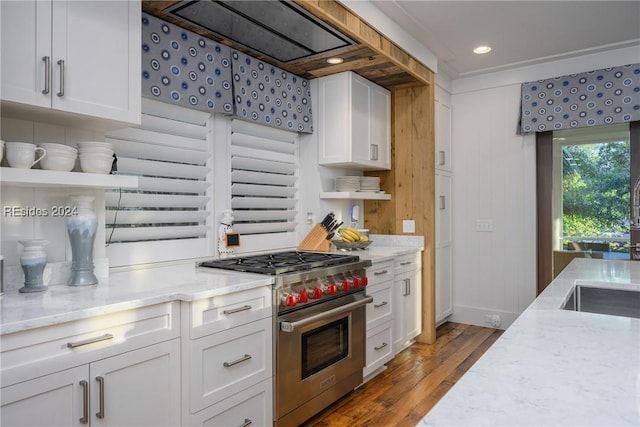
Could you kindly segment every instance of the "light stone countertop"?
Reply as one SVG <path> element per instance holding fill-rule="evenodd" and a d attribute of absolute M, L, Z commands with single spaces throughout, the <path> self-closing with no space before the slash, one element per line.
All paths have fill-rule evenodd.
<path fill-rule="evenodd" d="M 96 286 L 72 287 L 64 285 L 50 285 L 47 291 L 29 294 L 20 293 L 16 290 L 6 292 L 0 298 L 0 335 L 124 310 L 176 300 L 191 301 L 274 284 L 273 277 L 248 273 L 237 273 L 218 270 L 196 269 L 195 262 L 189 262 L 155 267 L 113 272 Z"/>
<path fill-rule="evenodd" d="M 123 310 L 177 300 L 192 301 L 273 284 L 274 277 L 248 273 L 238 273 L 221 270 L 197 269 L 194 262 L 185 262 L 129 270 L 113 271 L 97 285 L 81 287 L 72 287 L 64 285 L 50 285 L 46 291 L 38 293 L 20 293 L 15 289 L 7 290 L 0 298 L 0 335 L 106 314 Z M 396 256 L 411 253 L 422 249 L 423 241 L 422 236 L 388 236 L 376 235 L 384 246 L 373 243 L 368 250 L 352 252 L 364 259 L 381 260 L 392 259 Z"/>
<path fill-rule="evenodd" d="M 594 286 L 621 289 L 640 290 L 640 262 L 587 259 L 576 259 L 563 271 L 450 390 L 423 419 L 418 425 L 423 426 L 640 426 L 640 319 L 565 310 L 560 309 L 570 295 L 576 283 Z"/>

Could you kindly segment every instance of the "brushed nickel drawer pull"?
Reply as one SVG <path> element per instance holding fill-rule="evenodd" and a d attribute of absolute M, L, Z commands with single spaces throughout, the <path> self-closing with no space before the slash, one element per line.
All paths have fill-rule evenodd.
<path fill-rule="evenodd" d="M 404 261 L 406 262 L 401 262 L 400 265 L 403 266 L 409 265 L 413 263 L 410 261 Z"/>
<path fill-rule="evenodd" d="M 384 306 L 388 304 L 388 302 L 386 301 L 384 301 L 378 304 L 374 304 L 374 308 L 379 308 Z"/>
<path fill-rule="evenodd" d="M 378 271 L 374 272 L 374 274 L 375 276 L 387 274 L 388 272 L 388 270 L 381 270 L 383 271 Z"/>
<path fill-rule="evenodd" d="M 251 355 L 245 354 L 244 356 L 234 361 L 230 362 L 224 362 L 223 365 L 225 367 L 230 367 L 243 362 L 246 361 L 250 360 L 252 357 Z"/>
<path fill-rule="evenodd" d="M 227 315 L 236 313 L 244 311 L 251 310 L 252 308 L 252 306 L 248 305 L 247 305 L 237 308 L 223 311 L 223 314 Z"/>
<path fill-rule="evenodd" d="M 64 75 L 64 71 L 65 61 L 63 60 L 58 60 L 57 63 L 59 65 L 60 69 L 60 86 L 59 91 L 57 94 L 58 97 L 63 97 L 64 95 L 64 82 L 65 78 Z"/>
<path fill-rule="evenodd" d="M 388 346 L 389 345 L 385 342 L 384 342 L 379 346 L 374 346 L 374 350 L 378 351 Z"/>
<path fill-rule="evenodd" d="M 249 419 L 245 419 L 243 423 L 238 427 L 247 427 L 252 424 L 252 421 Z"/>
<path fill-rule="evenodd" d="M 439 165 L 445 165 L 446 161 L 445 160 L 445 152 L 444 150 L 440 150 L 439 153 Z"/>
<path fill-rule="evenodd" d="M 443 195 L 442 195 L 438 198 L 440 198 L 440 210 L 445 210 L 446 208 L 446 197 Z"/>
<path fill-rule="evenodd" d="M 95 378 L 97 379 L 96 380 L 99 384 L 99 410 L 96 414 L 97 419 L 103 419 L 105 416 L 105 405 L 104 401 L 105 395 L 104 385 L 105 381 L 103 376 L 99 376 Z"/>
<path fill-rule="evenodd" d="M 67 345 L 68 348 L 74 348 L 94 343 L 107 340 L 113 339 L 115 337 L 111 334 L 107 333 L 99 337 L 94 338 L 90 338 L 85 340 L 74 342 L 68 342 Z"/>
<path fill-rule="evenodd" d="M 82 424 L 88 424 L 89 399 L 89 391 L 88 382 L 85 380 L 81 380 L 79 383 L 82 388 L 83 410 L 83 416 L 78 420 Z"/>
<path fill-rule="evenodd" d="M 42 94 L 48 94 L 50 90 L 50 58 L 49 56 L 45 56 L 41 59 L 45 62 L 45 86 L 43 90 L 42 89 Z"/>

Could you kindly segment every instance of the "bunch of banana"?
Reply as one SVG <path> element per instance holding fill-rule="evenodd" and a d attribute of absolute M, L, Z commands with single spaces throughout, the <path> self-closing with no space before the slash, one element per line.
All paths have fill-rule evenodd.
<path fill-rule="evenodd" d="M 338 229 L 338 233 L 342 239 L 346 242 L 368 241 L 368 237 L 362 234 L 356 229 L 352 227 L 343 227 Z"/>

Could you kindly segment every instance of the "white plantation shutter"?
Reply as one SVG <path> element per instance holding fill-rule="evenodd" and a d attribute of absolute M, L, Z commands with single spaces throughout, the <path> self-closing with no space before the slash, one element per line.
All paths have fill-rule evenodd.
<path fill-rule="evenodd" d="M 105 194 L 105 215 L 107 247 L 107 255 L 112 266 L 135 264 L 193 258 L 212 255 L 210 240 L 211 224 L 207 223 L 211 215 L 211 183 L 210 118 L 209 114 L 151 100 L 143 99 L 142 124 L 138 127 L 108 132 L 106 141 L 113 143 L 118 159 L 118 174 L 134 175 L 139 176 L 139 188 L 134 190 L 111 190 Z"/>
<path fill-rule="evenodd" d="M 295 245 L 296 218 L 298 169 L 297 134 L 233 119 L 230 150 L 231 158 L 230 166 L 231 172 L 231 203 L 234 219 L 233 229 L 242 235 L 242 247 L 249 240 L 255 248 L 262 247 L 261 241 L 279 242 L 275 245 L 282 247 Z"/>

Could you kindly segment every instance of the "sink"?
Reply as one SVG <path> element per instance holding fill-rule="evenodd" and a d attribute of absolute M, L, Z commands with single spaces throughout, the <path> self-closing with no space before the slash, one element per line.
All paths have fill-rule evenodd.
<path fill-rule="evenodd" d="M 640 318 L 640 290 L 621 289 L 587 286 L 576 284 L 572 292 L 567 301 L 562 308 L 566 310 L 604 314 L 635 318 Z"/>

